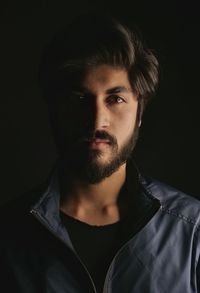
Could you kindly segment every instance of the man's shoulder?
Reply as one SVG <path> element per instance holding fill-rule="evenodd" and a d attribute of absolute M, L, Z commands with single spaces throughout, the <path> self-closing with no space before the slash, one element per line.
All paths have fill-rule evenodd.
<path fill-rule="evenodd" d="M 31 206 L 33 205 L 35 201 L 39 199 L 45 191 L 48 185 L 46 181 L 43 182 L 35 186 L 29 190 L 20 195 L 13 199 L 5 203 L 0 206 L 0 226 L 2 222 L 3 226 L 4 225 L 6 221 L 10 221 L 14 219 L 19 219 L 30 211 Z"/>
<path fill-rule="evenodd" d="M 196 225 L 200 225 L 200 200 L 177 189 L 169 185 L 158 180 L 148 178 L 148 180 L 143 178 L 143 185 L 145 188 L 151 195 L 159 200 L 161 205 L 161 209 L 168 214 L 179 218 L 192 223 Z"/>
<path fill-rule="evenodd" d="M 39 226 L 38 228 L 38 223 L 32 215 L 31 213 L 31 209 L 35 202 L 39 200 L 44 193 L 46 189 L 46 183 L 42 183 L 31 189 L 20 196 L 4 204 L 0 208 L 0 230 L 1 236 L 0 245 L 0 249 L 2 252 L 11 250 L 17 247 L 21 247 L 27 243 L 27 241 L 34 243 L 34 239 L 35 235 L 39 235 L 40 231 Z"/>

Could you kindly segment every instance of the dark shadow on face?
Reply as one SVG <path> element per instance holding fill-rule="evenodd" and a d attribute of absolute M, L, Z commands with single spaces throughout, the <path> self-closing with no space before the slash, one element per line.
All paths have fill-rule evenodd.
<path fill-rule="evenodd" d="M 95 96 L 93 96 L 91 92 L 84 93 L 82 100 L 81 92 L 77 86 L 75 90 L 66 85 L 67 90 L 60 91 L 57 99 L 54 99 L 55 103 L 49 107 L 50 120 L 59 155 L 63 165 L 63 168 L 68 170 L 73 177 L 92 184 L 98 183 L 115 172 L 122 164 L 126 162 L 131 155 L 138 137 L 139 127 L 139 121 L 137 118 L 133 132 L 129 134 L 123 144 L 119 145 L 117 137 L 114 133 L 110 133 L 109 129 L 101 130 L 95 129 L 94 120 L 95 122 Z M 91 148 L 91 142 L 99 139 L 105 140 L 106 142 L 102 148 Z M 81 79 L 77 81 L 74 85 L 82 85 Z M 120 115 L 114 118 L 119 120 Z M 126 81 L 123 71 L 122 76 Z M 123 132 L 126 133 L 126 126 Z M 134 114 L 134 106 L 133 108 L 133 116 Z"/>
<path fill-rule="evenodd" d="M 74 177 L 91 184 L 95 184 L 99 183 L 107 177 L 111 176 L 119 167 L 129 159 L 135 146 L 138 136 L 139 128 L 136 124 L 134 132 L 125 144 L 120 148 L 118 146 L 117 139 L 105 131 L 97 131 L 88 135 L 87 134 L 83 137 L 79 139 L 76 143 L 72 144 L 69 143 L 66 147 L 62 147 L 62 152 L 60 152 L 60 159 L 62 163 L 64 169 Z M 97 138 L 108 140 L 107 147 L 110 154 L 109 159 L 102 162 L 101 158 L 103 154 L 102 150 L 98 149 L 91 149 L 89 146 L 90 141 Z"/>

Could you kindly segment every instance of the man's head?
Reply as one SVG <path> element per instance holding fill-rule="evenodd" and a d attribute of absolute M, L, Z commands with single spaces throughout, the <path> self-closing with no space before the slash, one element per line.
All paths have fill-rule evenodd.
<path fill-rule="evenodd" d="M 150 97 L 154 94 L 158 80 L 158 65 L 157 60 L 151 51 L 145 47 L 138 37 L 136 33 L 130 31 L 124 26 L 110 18 L 94 15 L 83 15 L 77 19 L 65 29 L 59 32 L 45 50 L 40 70 L 40 83 L 43 90 L 44 97 L 48 104 L 52 128 L 60 156 L 65 160 L 75 174 L 92 183 L 96 183 L 109 176 L 123 164 L 130 156 L 136 141 L 143 111 Z"/>

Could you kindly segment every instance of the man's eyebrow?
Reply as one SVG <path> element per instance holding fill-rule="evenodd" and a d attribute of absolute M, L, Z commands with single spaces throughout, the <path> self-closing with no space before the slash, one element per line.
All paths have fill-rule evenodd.
<path fill-rule="evenodd" d="M 132 92 L 132 89 L 130 88 L 128 88 L 124 86 L 117 86 L 110 88 L 105 91 L 106 94 L 110 94 L 123 93 L 128 93 Z M 90 94 L 89 88 L 88 90 L 86 87 L 80 86 L 78 87 L 77 87 L 73 89 L 72 90 L 73 93 L 78 94 Z"/>
<path fill-rule="evenodd" d="M 81 94 L 79 95 L 84 94 L 89 94 L 89 90 L 85 87 L 81 86 L 77 86 L 73 88 L 72 89 L 72 93 L 77 94 Z"/>
<path fill-rule="evenodd" d="M 111 88 L 107 90 L 106 91 L 107 94 L 118 93 L 123 93 L 123 92 L 125 93 L 132 92 L 132 89 L 128 88 L 124 86 L 117 86 L 112 88 Z"/>

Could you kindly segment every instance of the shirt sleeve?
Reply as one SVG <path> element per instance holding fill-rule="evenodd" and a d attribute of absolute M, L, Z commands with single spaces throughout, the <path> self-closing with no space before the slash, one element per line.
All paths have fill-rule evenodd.
<path fill-rule="evenodd" d="M 196 232 L 197 248 L 197 260 L 196 275 L 197 292 L 198 293 L 200 293 L 200 227 L 198 227 Z"/>

